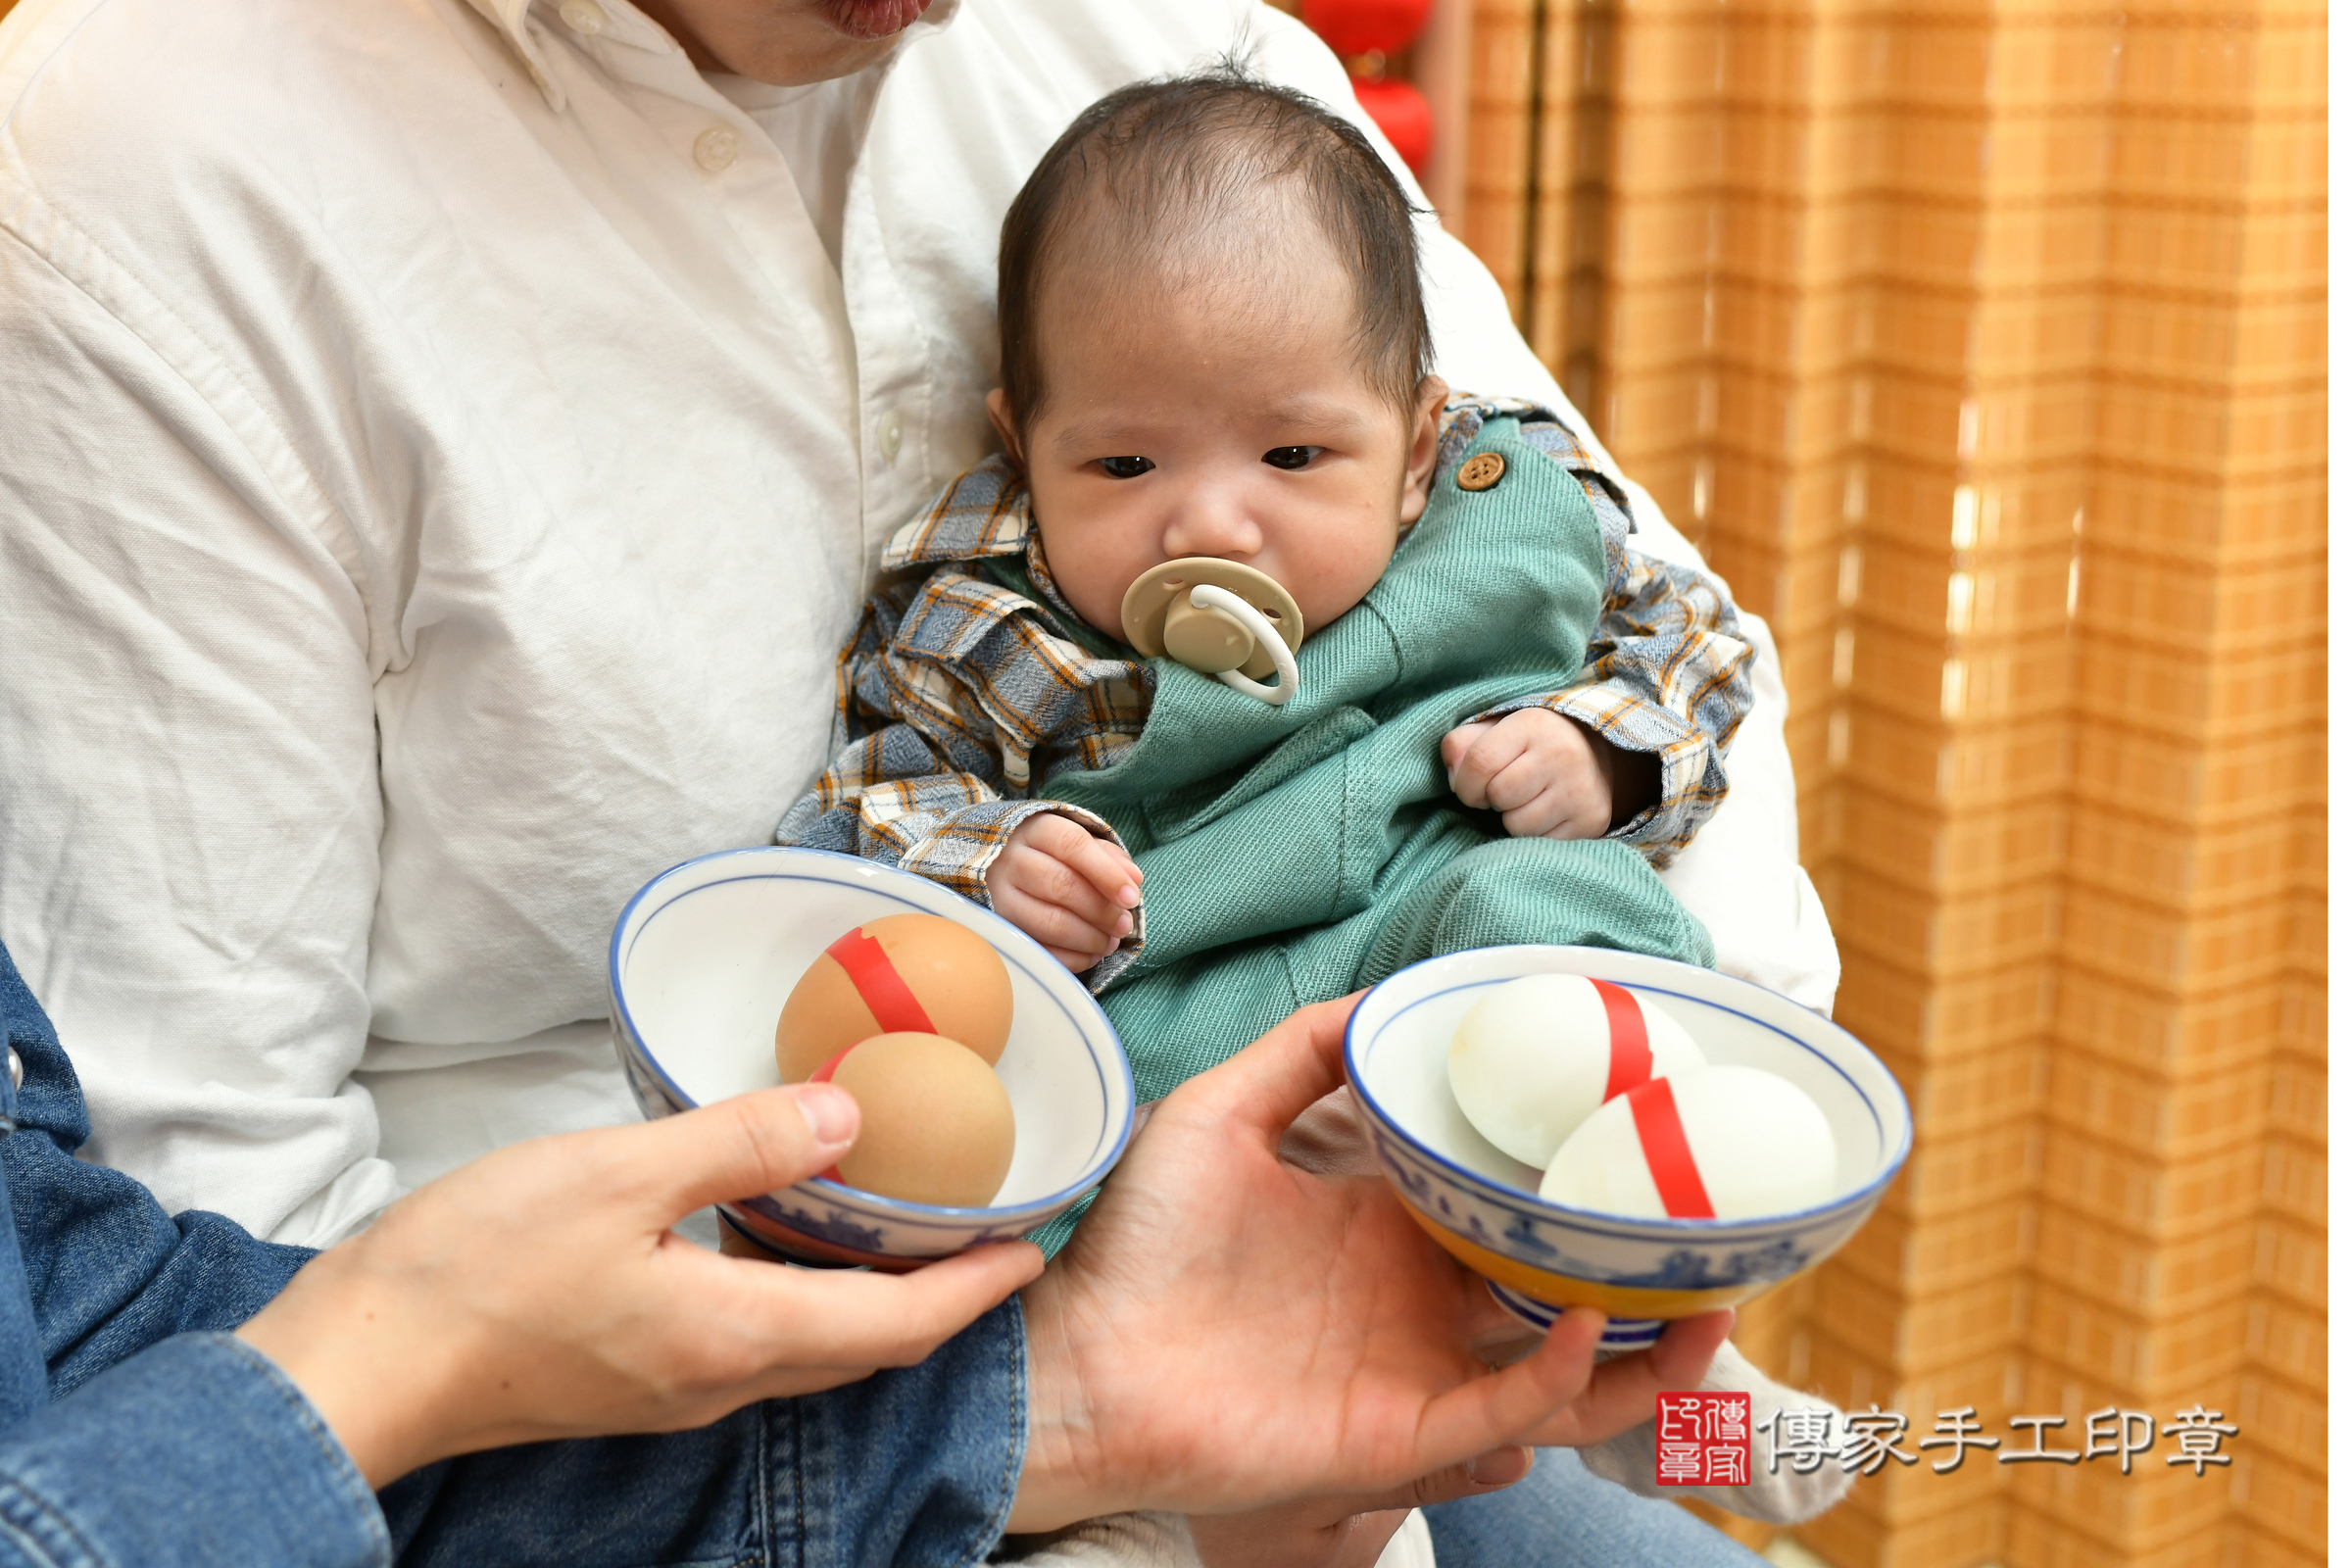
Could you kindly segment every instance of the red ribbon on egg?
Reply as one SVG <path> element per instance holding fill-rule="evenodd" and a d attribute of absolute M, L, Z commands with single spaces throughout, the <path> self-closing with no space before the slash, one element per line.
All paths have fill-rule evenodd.
<path fill-rule="evenodd" d="M 1625 1095 L 1646 1164 L 1668 1217 L 1712 1219 L 1716 1214 L 1690 1148 L 1670 1080 L 1661 1077 L 1642 1083 Z"/>
<path fill-rule="evenodd" d="M 838 1067 L 858 1046 L 854 1045 L 837 1054 L 810 1076 L 808 1082 L 831 1084 Z M 818 1173 L 820 1178 L 845 1185 L 849 1185 L 841 1174 L 838 1163 Z"/>
<path fill-rule="evenodd" d="M 911 1032 L 937 1035 L 938 1031 L 903 977 L 898 973 L 883 946 L 860 927 L 850 931 L 826 950 L 845 971 L 883 1033 Z"/>
<path fill-rule="evenodd" d="M 1636 999 L 1620 985 L 1594 978 L 1591 981 L 1604 1005 L 1609 1041 L 1609 1069 L 1602 1097 L 1603 1102 L 1649 1080 L 1654 1070 L 1645 1020 Z"/>

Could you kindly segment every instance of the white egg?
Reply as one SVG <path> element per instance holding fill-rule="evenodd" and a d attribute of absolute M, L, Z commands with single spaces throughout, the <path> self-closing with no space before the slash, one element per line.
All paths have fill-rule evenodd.
<path fill-rule="evenodd" d="M 1529 975 L 1493 988 L 1464 1015 L 1453 1036 L 1446 1067 L 1454 1098 L 1471 1124 L 1494 1146 L 1525 1164 L 1544 1168 L 1569 1135 L 1601 1104 L 1616 1062 L 1610 1002 L 1616 1002 L 1624 1028 L 1627 1082 L 1704 1067 L 1704 1057 L 1682 1025 L 1640 992 L 1566 973 Z"/>
<path fill-rule="evenodd" d="M 1661 1173 L 1669 1189 L 1687 1185 L 1675 1178 L 1672 1142 L 1643 1138 L 1642 1116 L 1676 1119 L 1707 1211 L 1726 1221 L 1791 1212 L 1827 1202 L 1836 1193 L 1836 1146 L 1828 1119 L 1809 1095 L 1788 1080 L 1751 1066 L 1721 1065 L 1674 1075 L 1607 1102 L 1567 1139 L 1549 1163 L 1539 1196 L 1569 1206 L 1634 1218 L 1664 1218 L 1671 1211 L 1661 1193 Z"/>

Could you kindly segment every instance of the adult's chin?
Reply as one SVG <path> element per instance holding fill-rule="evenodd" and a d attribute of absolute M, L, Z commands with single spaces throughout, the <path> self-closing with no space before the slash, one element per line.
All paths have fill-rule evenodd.
<path fill-rule="evenodd" d="M 862 41 L 880 40 L 896 34 L 919 20 L 929 8 L 931 0 L 824 0 L 823 9 L 832 26 L 849 37 Z"/>

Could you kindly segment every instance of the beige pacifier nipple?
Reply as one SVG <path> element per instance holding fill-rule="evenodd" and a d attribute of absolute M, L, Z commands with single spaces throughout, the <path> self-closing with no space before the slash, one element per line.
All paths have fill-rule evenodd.
<path fill-rule="evenodd" d="M 1276 707 L 1288 701 L 1298 688 L 1294 653 L 1303 640 L 1303 619 L 1292 596 L 1271 577 L 1246 564 L 1214 558 L 1185 558 L 1147 570 L 1133 582 L 1123 597 L 1120 619 L 1128 642 L 1148 657 L 1166 657 Z M 1259 683 L 1268 673 L 1280 675 L 1272 688 Z"/>

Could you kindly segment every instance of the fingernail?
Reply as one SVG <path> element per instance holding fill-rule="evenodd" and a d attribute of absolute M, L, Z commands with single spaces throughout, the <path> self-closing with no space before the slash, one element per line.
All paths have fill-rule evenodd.
<path fill-rule="evenodd" d="M 1132 932 L 1134 923 L 1131 917 L 1122 914 L 1117 923 L 1116 936 L 1122 939 Z"/>
<path fill-rule="evenodd" d="M 855 1099 L 846 1091 L 830 1084 L 807 1084 L 798 1087 L 796 1093 L 798 1104 L 813 1135 L 821 1145 L 843 1146 L 853 1142 L 858 1127 L 859 1111 Z"/>
<path fill-rule="evenodd" d="M 1498 1486 L 1516 1482 L 1526 1474 L 1529 1464 L 1525 1450 L 1516 1447 L 1497 1450 L 1480 1456 L 1470 1461 L 1467 1467 L 1468 1475 L 1473 1482 L 1483 1486 Z"/>
<path fill-rule="evenodd" d="M 1140 903 L 1140 889 L 1133 884 L 1122 885 L 1117 899 L 1124 907 L 1133 907 Z"/>

